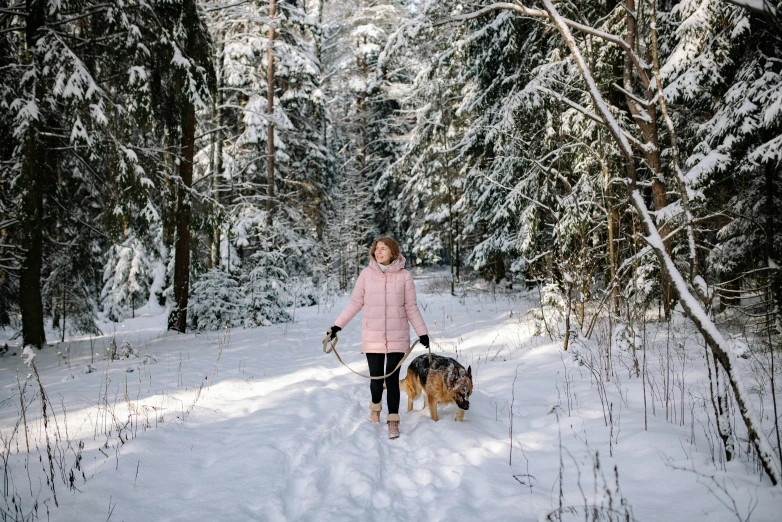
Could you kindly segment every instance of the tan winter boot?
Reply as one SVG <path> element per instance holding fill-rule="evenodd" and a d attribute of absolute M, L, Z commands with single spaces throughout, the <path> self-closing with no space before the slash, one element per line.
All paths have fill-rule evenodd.
<path fill-rule="evenodd" d="M 379 423 L 380 419 L 380 412 L 382 408 L 381 404 L 370 403 L 370 409 L 371 411 L 369 419 L 372 423 Z"/>
<path fill-rule="evenodd" d="M 400 434 L 399 426 L 400 418 L 398 414 L 389 414 L 387 417 L 387 422 L 389 434 L 389 439 L 394 439 L 399 438 Z"/>

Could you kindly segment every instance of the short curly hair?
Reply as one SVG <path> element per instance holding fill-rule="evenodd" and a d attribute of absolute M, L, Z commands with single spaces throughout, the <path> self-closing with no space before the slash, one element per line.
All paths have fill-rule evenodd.
<path fill-rule="evenodd" d="M 369 254 L 372 259 L 375 259 L 375 251 L 377 247 L 377 244 L 381 242 L 387 246 L 391 252 L 392 260 L 396 260 L 400 253 L 400 249 L 399 245 L 396 240 L 395 240 L 389 236 L 381 236 L 374 240 L 370 248 Z"/>

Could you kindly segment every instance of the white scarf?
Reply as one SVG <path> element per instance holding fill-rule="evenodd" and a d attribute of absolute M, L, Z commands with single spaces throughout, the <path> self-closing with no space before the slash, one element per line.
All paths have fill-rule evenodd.
<path fill-rule="evenodd" d="M 392 261 L 390 264 L 386 265 L 384 265 L 378 262 L 378 266 L 383 273 L 384 273 L 392 266 L 394 262 Z"/>

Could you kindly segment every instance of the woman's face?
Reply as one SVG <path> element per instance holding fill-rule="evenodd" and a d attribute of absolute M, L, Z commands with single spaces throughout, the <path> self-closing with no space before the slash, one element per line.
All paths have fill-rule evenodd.
<path fill-rule="evenodd" d="M 388 264 L 392 261 L 391 256 L 391 251 L 387 245 L 382 242 L 378 242 L 375 249 L 374 255 L 377 262 L 384 265 Z"/>

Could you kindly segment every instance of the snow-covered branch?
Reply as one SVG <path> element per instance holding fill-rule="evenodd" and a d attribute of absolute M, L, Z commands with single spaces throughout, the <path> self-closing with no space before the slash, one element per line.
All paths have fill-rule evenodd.
<path fill-rule="evenodd" d="M 605 122 L 597 115 L 563 95 L 545 87 L 537 86 L 536 89 L 554 97 L 598 124 L 605 125 Z M 630 143 L 640 151 L 644 152 L 648 150 L 651 144 L 644 144 L 626 131 L 622 130 L 621 131 Z"/>
<path fill-rule="evenodd" d="M 753 405 L 745 400 L 749 395 L 738 371 L 738 366 L 732 343 L 723 336 L 696 298 L 692 295 L 681 274 L 665 248 L 663 242 L 639 191 L 635 188 L 631 194 L 633 206 L 640 212 L 646 235 L 644 239 L 657 256 L 664 270 L 671 278 L 680 303 L 687 317 L 692 321 L 706 341 L 714 356 L 724 369 L 730 382 L 750 439 L 755 447 L 762 466 L 774 485 L 782 485 L 782 474 L 773 449 L 762 427 L 761 419 Z"/>
<path fill-rule="evenodd" d="M 636 175 L 632 150 L 629 143 L 597 88 L 590 69 L 587 65 L 567 25 L 556 9 L 551 0 L 542 0 L 554 23 L 570 49 L 594 103 L 617 144 L 625 157 L 627 164 L 631 203 L 640 214 L 646 234 L 645 240 L 652 248 L 664 270 L 672 281 L 675 292 L 687 316 L 695 325 L 706 341 L 715 357 L 723 367 L 730 381 L 743 419 L 764 469 L 771 480 L 776 485 L 782 483 L 782 475 L 773 450 L 762 428 L 760 418 L 752 405 L 746 402 L 747 393 L 742 383 L 731 345 L 721 334 L 698 300 L 694 298 L 677 267 L 671 258 L 641 195 L 635 186 Z"/>
<path fill-rule="evenodd" d="M 778 14 L 774 5 L 767 0 L 723 0 L 726 2 L 749 10 L 759 14 L 770 14 L 775 16 Z"/>
<path fill-rule="evenodd" d="M 560 17 L 566 25 L 583 33 L 592 35 L 618 46 L 629 56 L 636 68 L 638 74 L 644 85 L 648 87 L 650 80 L 647 71 L 651 66 L 641 59 L 627 42 L 617 36 L 563 17 Z M 541 18 L 551 18 L 549 13 L 542 10 L 529 8 L 521 4 L 499 2 L 492 4 L 474 12 L 457 15 L 434 22 L 433 26 L 438 26 L 453 22 L 461 22 L 479 18 L 496 11 L 511 11 L 527 16 Z"/>
<path fill-rule="evenodd" d="M 462 22 L 479 18 L 487 14 L 497 11 L 513 11 L 523 15 L 534 17 L 548 17 L 547 13 L 542 10 L 528 8 L 524 5 L 505 2 L 498 2 L 485 7 L 476 11 L 459 15 L 456 15 L 434 22 L 433 26 L 438 26 L 453 22 Z"/>
<path fill-rule="evenodd" d="M 609 109 L 597 87 L 591 72 L 571 32 L 567 22 L 558 12 L 550 0 L 542 0 L 551 19 L 559 30 L 570 50 L 586 84 L 590 96 L 604 123 L 619 146 L 623 155 L 629 163 L 634 164 L 634 159 L 631 145 L 618 122 Z"/>

